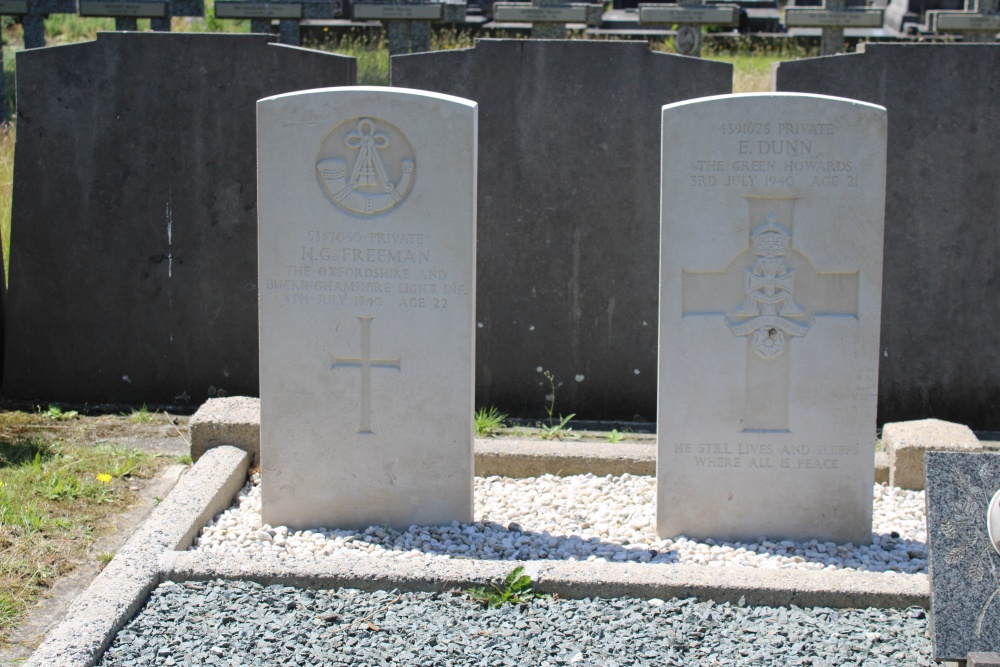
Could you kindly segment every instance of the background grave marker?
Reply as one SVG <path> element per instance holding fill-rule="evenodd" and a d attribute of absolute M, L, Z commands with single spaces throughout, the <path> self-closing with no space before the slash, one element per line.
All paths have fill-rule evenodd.
<path fill-rule="evenodd" d="M 1000 70 L 1000 48 L 991 44 L 868 44 L 862 53 L 781 63 L 775 70 L 775 88 L 780 91 L 826 94 L 862 100 L 890 108 L 882 322 L 880 350 L 879 423 L 906 421 L 931 417 L 968 425 L 977 430 L 1000 430 L 1000 342 L 995 334 L 995 324 L 1000 318 L 1000 301 L 994 298 L 1000 275 L 995 249 L 1000 246 L 1000 226 L 995 223 L 1000 206 L 1000 165 L 995 150 L 1000 143 L 1000 95 L 983 81 L 993 81 Z M 942 128 L 940 132 L 917 131 L 922 127 Z"/>
<path fill-rule="evenodd" d="M 149 18 L 151 30 L 161 32 L 171 32 L 171 16 L 187 16 L 200 17 L 204 16 L 204 0 L 164 0 L 160 1 L 138 0 L 79 0 L 79 15 L 87 17 L 115 17 L 115 31 L 137 31 L 137 18 Z"/>
<path fill-rule="evenodd" d="M 931 10 L 927 12 L 928 21 L 932 30 L 939 33 L 958 32 L 963 33 L 963 41 L 967 43 L 991 43 L 996 41 L 997 34 L 1000 30 L 1000 2 L 996 0 L 976 0 L 974 9 L 963 11 Z"/>
<path fill-rule="evenodd" d="M 659 109 L 668 102 L 731 91 L 732 69 L 728 64 L 652 52 L 645 43 L 572 40 L 478 40 L 474 49 L 399 56 L 391 58 L 391 81 L 396 85 L 456 95 L 479 102 L 481 118 L 479 177 L 476 403 L 524 417 L 544 417 L 549 385 L 540 370 L 550 370 L 557 378 L 556 412 L 607 420 L 654 421 L 656 409 L 656 320 L 659 198 L 654 185 L 659 169 L 658 152 L 649 149 L 659 137 Z"/>
<path fill-rule="evenodd" d="M 868 9 L 848 8 L 846 0 L 826 0 L 824 9 L 788 8 L 785 12 L 785 24 L 787 28 L 806 27 L 822 27 L 820 51 L 821 56 L 842 53 L 844 48 L 844 28 L 881 28 L 884 20 L 884 9 Z"/>
<path fill-rule="evenodd" d="M 663 122 L 657 531 L 662 536 L 711 537 L 732 540 L 771 538 L 869 542 L 871 525 L 885 171 L 885 110 L 873 105 L 830 97 L 759 94 L 715 97 L 664 106 Z"/>
<path fill-rule="evenodd" d="M 430 51 L 431 23 L 443 21 L 454 23 L 463 22 L 466 11 L 467 3 L 408 1 L 400 1 L 356 3 L 352 4 L 354 21 L 379 20 L 384 21 L 389 39 L 389 55 Z"/>
<path fill-rule="evenodd" d="M 18 53 L 18 137 L 15 156 L 3 395 L 70 402 L 196 405 L 213 396 L 257 394 L 258 376 L 254 103 L 267 95 L 356 80 L 353 58 L 275 45 L 272 37 L 262 35 L 101 32 L 95 41 Z"/>
<path fill-rule="evenodd" d="M 658 4 L 642 4 L 638 6 L 640 23 L 649 24 L 675 24 L 683 26 L 677 33 L 675 40 L 677 52 L 683 55 L 701 56 L 701 26 L 708 25 L 737 26 L 739 22 L 739 8 L 735 5 L 711 5 L 703 4 L 697 0 L 682 0 L 678 5 Z"/>
<path fill-rule="evenodd" d="M 583 23 L 587 25 L 600 25 L 603 9 L 602 4 L 566 3 L 557 0 L 535 0 L 531 3 L 495 3 L 493 9 L 495 22 L 528 22 L 532 24 L 531 39 L 566 39 L 566 23 Z"/>
<path fill-rule="evenodd" d="M 477 105 L 467 100 L 416 90 L 358 87 L 300 92 L 269 98 L 258 102 L 260 329 L 262 515 L 265 523 L 298 527 L 360 528 L 378 524 L 402 527 L 472 521 L 476 175 Z"/>

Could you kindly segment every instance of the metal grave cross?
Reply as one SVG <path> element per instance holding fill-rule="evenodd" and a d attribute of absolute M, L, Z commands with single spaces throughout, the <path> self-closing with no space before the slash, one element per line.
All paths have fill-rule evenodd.
<path fill-rule="evenodd" d="M 24 49 L 40 48 L 45 46 L 44 19 L 49 14 L 63 13 L 70 14 L 76 13 L 76 0 L 0 0 L 0 16 L 20 16 L 23 29 Z M 0 67 L 0 118 L 6 118 L 8 109 L 6 103 L 6 86 L 3 71 Z M 0 62 L 2 62 L 2 43 L 0 43 Z"/>
<path fill-rule="evenodd" d="M 713 4 L 702 4 L 701 0 L 681 0 L 677 5 L 663 4 L 639 4 L 639 23 L 655 23 L 680 25 L 675 38 L 675 47 L 678 54 L 700 57 L 701 52 L 701 26 L 706 25 L 737 26 L 739 22 L 739 7 L 735 5 Z"/>
<path fill-rule="evenodd" d="M 787 28 L 799 28 L 818 27 L 822 28 L 820 56 L 842 53 L 844 49 L 844 28 L 882 28 L 884 21 L 884 8 L 848 8 L 845 0 L 826 0 L 825 7 L 820 9 L 800 8 L 789 8 L 785 10 L 785 24 Z"/>
<path fill-rule="evenodd" d="M 533 0 L 533 3 L 495 3 L 493 9 L 495 22 L 526 22 L 531 23 L 531 39 L 564 39 L 566 35 L 566 23 L 583 23 L 589 26 L 600 26 L 603 15 L 603 4 L 567 3 L 556 0 Z"/>
<path fill-rule="evenodd" d="M 1000 2 L 996 0 L 967 0 L 967 6 L 974 2 L 977 8 L 964 11 L 930 10 L 926 12 L 927 20 L 933 32 L 938 33 L 959 32 L 963 33 L 963 41 L 967 43 L 991 43 L 996 42 L 997 33 L 1000 32 Z"/>
<path fill-rule="evenodd" d="M 115 31 L 136 31 L 138 18 L 149 18 L 151 31 L 171 32 L 171 16 L 204 17 L 204 0 L 158 0 L 154 1 L 144 0 L 135 1 L 129 0 L 79 0 L 79 15 L 87 17 L 115 17 Z"/>
<path fill-rule="evenodd" d="M 388 38 L 390 55 L 395 55 L 430 51 L 431 22 L 462 23 L 465 17 L 467 6 L 467 2 L 424 2 L 420 0 L 390 0 L 386 2 L 370 2 L 352 4 L 354 21 L 376 20 L 385 21 Z"/>
<path fill-rule="evenodd" d="M 372 358 L 371 353 L 371 321 L 375 318 L 371 316 L 357 316 L 361 324 L 361 357 L 339 357 L 331 355 L 331 371 L 338 366 L 359 366 L 361 371 L 360 408 L 360 421 L 357 433 L 372 434 L 371 419 L 371 371 L 372 367 L 381 368 L 394 368 L 401 371 L 401 356 L 394 359 Z"/>
<path fill-rule="evenodd" d="M 297 46 L 301 45 L 300 24 L 301 20 L 322 19 L 333 19 L 343 15 L 343 0 L 268 0 L 261 2 L 250 0 L 217 0 L 214 5 L 215 17 L 221 19 L 250 19 L 252 33 L 272 34 L 272 22 L 277 18 L 279 26 L 279 42 L 286 45 Z"/>
<path fill-rule="evenodd" d="M 749 247 L 740 252 L 722 272 L 682 270 L 682 317 L 722 315 L 733 335 L 747 338 L 745 404 L 742 431 L 788 431 L 790 345 L 793 338 L 806 336 L 819 316 L 858 316 L 859 273 L 821 273 L 814 270 L 809 259 L 792 245 L 795 197 L 754 197 L 747 197 L 750 212 Z"/>

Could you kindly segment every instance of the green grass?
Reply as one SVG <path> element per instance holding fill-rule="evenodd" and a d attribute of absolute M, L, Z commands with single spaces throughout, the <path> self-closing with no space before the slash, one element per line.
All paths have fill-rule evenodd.
<path fill-rule="evenodd" d="M 150 477 L 168 461 L 143 452 L 109 444 L 93 445 L 69 443 L 50 437 L 45 413 L 0 413 L 0 641 L 4 640 L 21 615 L 56 577 L 68 572 L 85 559 L 99 532 L 98 527 L 108 525 L 107 519 L 132 503 L 135 495 L 131 488 L 135 479 Z"/>
<path fill-rule="evenodd" d="M 485 437 L 495 434 L 495 432 L 504 427 L 504 421 L 508 415 L 500 413 L 496 406 L 491 406 L 488 410 L 485 408 L 480 408 L 475 414 L 474 422 L 476 436 Z"/>

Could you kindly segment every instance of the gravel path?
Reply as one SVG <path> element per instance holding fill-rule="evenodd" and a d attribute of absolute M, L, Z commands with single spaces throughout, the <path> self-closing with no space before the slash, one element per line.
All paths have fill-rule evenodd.
<path fill-rule="evenodd" d="M 314 591 L 241 582 L 164 583 L 153 594 L 147 606 L 120 633 L 99 664 L 107 666 L 240 665 L 248 666 L 337 665 L 517 666 L 718 665 L 900 665 L 932 665 L 925 613 L 918 609 L 903 610 L 753 607 L 688 600 L 585 599 L 579 600 L 546 599 L 489 610 L 460 594 L 365 592 L 349 589 Z"/>
<path fill-rule="evenodd" d="M 411 528 L 404 532 L 375 526 L 363 531 L 325 530 L 289 531 L 286 527 L 261 525 L 260 474 L 256 474 L 240 494 L 234 506 L 214 519 L 202 532 L 192 548 L 217 553 L 261 553 L 333 556 L 345 550 L 359 550 L 381 558 L 459 557 L 493 560 L 537 560 L 541 559 L 699 564 L 711 567 L 732 566 L 790 569 L 849 569 L 874 572 L 927 573 L 927 557 L 924 494 L 876 484 L 873 488 L 873 540 L 871 544 L 837 544 L 830 542 L 758 539 L 752 542 L 697 541 L 683 537 L 662 540 L 655 535 L 655 478 L 631 475 L 598 477 L 590 475 L 517 479 L 496 477 L 475 478 L 475 523 Z"/>

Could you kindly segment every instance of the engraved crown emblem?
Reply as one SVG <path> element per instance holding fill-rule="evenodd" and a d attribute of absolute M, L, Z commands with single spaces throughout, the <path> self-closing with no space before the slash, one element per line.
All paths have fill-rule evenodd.
<path fill-rule="evenodd" d="M 753 230 L 751 237 L 756 255 L 767 257 L 776 257 L 785 255 L 791 240 L 791 233 L 776 222 L 775 214 L 769 214 L 766 223 Z"/>

